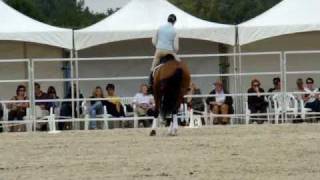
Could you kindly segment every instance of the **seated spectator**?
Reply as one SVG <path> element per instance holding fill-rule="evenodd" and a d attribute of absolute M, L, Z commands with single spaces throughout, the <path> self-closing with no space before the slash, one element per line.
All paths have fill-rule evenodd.
<path fill-rule="evenodd" d="M 47 99 L 59 99 L 58 95 L 57 97 L 56 89 L 52 86 L 50 86 L 47 91 Z M 58 102 L 48 102 L 47 105 L 47 109 L 49 112 L 52 107 L 54 111 L 60 106 L 60 103 Z"/>
<path fill-rule="evenodd" d="M 95 101 L 90 101 L 91 107 L 90 105 L 89 112 L 90 114 L 90 118 L 95 119 L 96 117 L 96 115 L 100 115 L 103 114 L 103 106 L 104 102 L 101 100 L 97 100 Z M 96 87 L 91 97 L 90 97 L 91 99 L 98 98 L 104 98 L 104 96 L 102 88 L 99 86 L 97 87 Z M 90 129 L 97 129 L 97 122 L 95 121 L 90 121 Z"/>
<path fill-rule="evenodd" d="M 38 100 L 46 100 L 47 98 L 47 94 L 42 91 L 39 83 L 35 83 L 35 99 Z M 47 102 L 36 102 L 35 104 L 41 108 L 41 110 L 47 110 Z"/>
<path fill-rule="evenodd" d="M 297 87 L 295 91 L 300 92 L 305 92 L 304 83 L 302 79 L 300 78 L 298 79 L 297 79 L 296 83 Z M 295 94 L 296 99 L 300 100 L 304 100 L 305 98 L 304 94 Z"/>
<path fill-rule="evenodd" d="M 136 112 L 138 115 L 139 116 L 154 116 L 155 111 L 154 110 L 154 106 L 155 104 L 154 99 L 152 95 L 148 94 L 148 87 L 146 84 L 142 84 L 140 87 L 140 92 L 135 95 L 133 102 L 136 106 Z M 151 125 L 151 123 L 146 121 L 142 121 L 144 127 L 147 127 Z"/>
<path fill-rule="evenodd" d="M 248 107 L 250 110 L 252 114 L 261 113 L 266 113 L 268 104 L 265 100 L 265 99 L 264 95 L 261 95 L 261 93 L 264 93 L 264 89 L 260 87 L 261 85 L 259 80 L 255 79 L 254 78 L 251 82 L 251 88 L 248 89 L 248 94 L 253 93 L 257 95 L 255 96 L 248 96 Z M 263 121 L 257 121 L 259 123 Z M 264 117 L 260 117 L 258 118 L 262 118 Z"/>
<path fill-rule="evenodd" d="M 48 102 L 37 102 L 35 103 L 36 105 L 36 117 L 40 119 L 41 118 L 45 116 L 49 115 L 49 111 L 47 110 L 48 106 Z M 38 100 L 44 100 L 48 99 L 47 94 L 42 91 L 39 83 L 35 83 L 34 85 L 35 89 L 35 99 Z M 46 131 L 47 129 L 47 123 L 38 123 L 37 126 L 40 130 L 41 131 Z"/>
<path fill-rule="evenodd" d="M 232 97 L 226 95 L 230 93 L 229 92 L 225 90 L 224 90 L 222 82 L 218 80 L 214 83 L 215 87 L 215 89 L 210 92 L 210 95 L 218 95 L 214 97 L 210 97 L 206 99 L 206 102 L 209 106 L 210 104 L 210 111 L 214 113 L 215 114 L 224 114 L 222 115 L 228 114 L 232 114 L 233 112 L 233 108 L 232 103 L 233 105 L 233 101 Z M 215 118 L 214 120 L 214 124 L 225 124 L 223 125 L 230 123 L 230 118 L 228 117 L 224 117 L 222 118 Z"/>
<path fill-rule="evenodd" d="M 195 114 L 198 114 L 197 111 L 200 112 L 204 111 L 204 107 L 203 98 L 189 98 L 187 99 L 188 107 L 193 109 L 195 110 Z M 190 95 L 201 95 L 201 90 L 197 87 L 195 83 L 191 83 L 189 94 Z"/>
<path fill-rule="evenodd" d="M 116 95 L 115 91 L 115 87 L 114 84 L 108 84 L 106 87 L 107 94 L 106 98 L 108 98 L 108 100 L 104 101 L 104 104 L 107 108 L 108 113 L 112 115 L 114 117 L 123 117 L 125 116 L 123 106 L 122 106 L 120 97 Z"/>
<path fill-rule="evenodd" d="M 135 95 L 133 103 L 136 105 L 136 111 L 139 116 L 143 116 L 147 115 L 149 116 L 153 116 L 154 108 L 154 100 L 153 96 L 148 94 L 148 87 L 146 84 L 142 84 L 140 88 L 140 92 Z"/>
<path fill-rule="evenodd" d="M 73 109 L 75 117 L 72 117 L 72 105 L 71 101 L 67 101 L 69 102 L 63 102 L 61 106 L 60 112 L 60 116 L 65 117 L 72 118 L 76 118 L 80 117 L 80 114 L 82 114 L 82 110 L 80 107 L 82 102 L 80 101 L 81 102 L 74 101 L 74 109 Z M 72 127 L 72 123 L 70 122 L 60 122 L 58 125 L 60 130 L 70 130 Z M 79 95 L 80 100 L 81 99 L 85 97 L 80 93 L 80 89 L 78 93 L 77 92 L 77 88 L 75 84 L 74 87 L 74 91 L 73 95 L 75 100 Z M 69 90 L 67 96 L 64 98 L 67 99 L 72 99 L 72 88 L 69 88 Z M 78 115 L 78 111 L 79 109 L 79 113 Z M 78 106 L 79 103 L 79 108 Z"/>
<path fill-rule="evenodd" d="M 320 108 L 319 93 L 319 89 L 314 87 L 314 80 L 310 77 L 306 79 L 306 86 L 305 91 L 309 93 L 310 94 L 305 94 L 304 99 L 305 97 L 305 103 L 306 101 L 305 107 L 308 108 L 312 109 L 313 112 L 320 112 Z"/>
<path fill-rule="evenodd" d="M 275 77 L 277 78 L 273 78 L 273 83 L 274 87 L 269 89 L 268 92 L 271 92 L 269 93 L 274 92 L 281 92 L 281 81 L 279 77 Z"/>
<path fill-rule="evenodd" d="M 23 120 L 23 117 L 26 116 L 26 112 L 28 107 L 29 107 L 29 103 L 27 102 L 14 102 L 16 103 L 11 103 L 7 104 L 7 107 L 9 111 L 8 118 L 9 121 L 22 120 Z M 18 101 L 21 100 L 26 100 L 28 99 L 26 95 L 26 87 L 23 85 L 19 85 L 16 90 L 16 96 L 12 97 L 11 101 L 12 100 Z M 25 125 L 16 125 L 9 128 L 12 130 L 9 130 L 15 132 L 18 131 L 24 131 L 25 129 Z"/>

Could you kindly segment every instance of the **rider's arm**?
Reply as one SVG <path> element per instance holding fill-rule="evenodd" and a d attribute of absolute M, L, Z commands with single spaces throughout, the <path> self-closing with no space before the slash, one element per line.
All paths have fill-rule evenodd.
<path fill-rule="evenodd" d="M 179 48 L 179 38 L 177 34 L 175 37 L 174 44 L 174 48 L 175 52 L 178 52 Z"/>
<path fill-rule="evenodd" d="M 152 39 L 152 43 L 156 48 L 156 46 L 158 39 L 158 30 L 154 35 Z"/>

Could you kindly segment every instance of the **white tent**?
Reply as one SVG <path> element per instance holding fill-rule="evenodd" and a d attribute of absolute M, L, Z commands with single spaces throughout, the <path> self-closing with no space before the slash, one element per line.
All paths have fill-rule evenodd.
<path fill-rule="evenodd" d="M 319 31 L 320 29 L 320 13 L 319 9 L 320 5 L 320 0 L 283 0 L 277 5 L 266 12 L 250 20 L 239 25 L 239 44 L 243 45 L 260 40 L 277 36 L 302 32 Z"/>
<path fill-rule="evenodd" d="M 28 69 L 26 63 L 17 63 L 12 59 L 31 58 L 60 58 L 66 56 L 65 49 L 69 50 L 73 49 L 72 36 L 72 29 L 67 29 L 55 27 L 39 22 L 22 14 L 9 6 L 2 1 L 0 1 L 0 63 L 0 79 L 5 80 L 26 79 L 28 76 Z M 62 62 L 47 62 L 45 63 L 35 63 L 35 78 L 63 78 Z M 0 99 L 9 99 L 14 95 L 15 89 L 19 83 L 0 83 Z M 58 94 L 62 96 L 63 90 L 63 83 L 43 82 L 45 83 L 41 83 L 44 92 L 49 85 L 54 85 L 57 89 Z M 11 62 L 1 62 L 1 59 L 11 59 Z"/>
<path fill-rule="evenodd" d="M 79 30 L 75 32 L 75 46 L 76 50 L 79 50 L 102 44 L 124 40 L 151 38 L 158 27 L 166 22 L 168 15 L 174 13 L 177 17 L 178 20 L 175 26 L 181 38 L 197 39 L 217 42 L 230 45 L 235 45 L 235 27 L 230 25 L 226 25 L 214 23 L 202 20 L 186 13 L 165 0 L 132 0 L 132 1 L 116 13 L 113 15 L 89 27 Z"/>
<path fill-rule="evenodd" d="M 233 48 L 229 46 L 235 46 L 235 26 L 214 23 L 202 20 L 186 13 L 173 5 L 166 0 L 132 0 L 127 5 L 114 14 L 98 23 L 87 28 L 75 31 L 75 47 L 78 52 L 79 57 L 95 57 L 138 56 L 153 56 L 154 52 L 154 48 L 151 42 L 151 38 L 160 25 L 166 24 L 168 15 L 174 13 L 177 17 L 177 23 L 175 24 L 180 40 L 179 54 L 209 54 L 222 52 L 222 44 L 229 45 L 227 51 L 233 52 Z M 79 74 L 81 78 L 106 77 L 119 77 L 148 76 L 150 72 L 151 59 L 144 60 L 124 61 L 83 61 L 79 62 Z M 220 68 L 222 63 L 220 57 L 208 57 L 204 58 L 184 58 L 183 60 L 189 65 L 192 74 L 205 74 L 220 73 Z M 127 80 L 123 81 L 110 81 L 116 85 L 117 93 L 122 96 L 133 96 L 139 89 L 140 83 L 147 82 L 146 80 Z M 215 77 L 207 77 L 203 78 L 194 78 L 193 81 L 206 93 L 210 91 Z M 93 87 L 97 85 L 104 86 L 107 82 L 100 81 L 98 82 L 81 81 L 79 86 L 85 95 L 90 95 Z"/>
<path fill-rule="evenodd" d="M 239 42 L 242 52 L 288 51 L 313 50 L 320 50 L 320 13 L 319 9 L 320 5 L 320 0 L 307 0 L 303 1 L 299 0 L 282 0 L 279 4 L 262 14 L 250 20 L 239 25 Z M 250 56 L 242 57 L 242 68 L 243 72 L 276 72 L 280 71 L 280 55 L 260 55 L 258 56 Z M 291 55 L 287 57 L 287 71 L 310 71 L 317 70 L 320 65 L 320 54 L 310 54 L 308 55 Z M 293 75 L 292 74 L 287 76 L 288 84 L 287 89 L 293 91 L 296 87 L 295 82 L 297 78 L 302 78 L 313 77 L 316 81 L 320 79 L 320 75 L 305 74 Z M 262 82 L 263 87 L 266 89 L 272 87 L 272 78 L 279 75 L 269 75 L 271 76 L 258 77 Z M 243 77 L 243 85 L 249 88 L 251 79 L 256 77 Z M 242 91 L 246 91 L 248 89 L 242 89 Z M 320 80 L 316 83 L 319 84 Z"/>
<path fill-rule="evenodd" d="M 14 9 L 4 3 L 4 2 L 0 1 L 0 24 L 1 22 L 0 31 L 0 40 L 30 42 L 48 45 L 68 49 L 72 49 L 72 30 L 70 29 L 59 28 L 55 27 L 39 22 L 20 13 Z"/>

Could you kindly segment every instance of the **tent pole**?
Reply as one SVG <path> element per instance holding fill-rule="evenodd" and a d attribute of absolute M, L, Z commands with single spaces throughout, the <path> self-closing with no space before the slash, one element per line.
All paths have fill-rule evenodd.
<path fill-rule="evenodd" d="M 241 74 L 243 70 L 242 69 L 242 49 L 240 45 L 238 45 L 238 51 L 239 63 L 238 78 L 239 78 L 238 80 L 239 84 L 238 89 L 239 93 L 242 93 L 243 89 L 242 82 L 242 76 Z M 244 104 L 244 97 L 242 96 L 240 96 L 239 100 L 240 106 L 243 106 Z"/>
<path fill-rule="evenodd" d="M 233 73 L 235 74 L 233 78 L 234 84 L 234 92 L 237 93 L 238 93 L 237 90 L 238 92 L 237 83 L 237 68 L 236 57 L 237 59 L 236 54 L 236 46 L 233 46 L 233 55 L 234 53 L 233 58 Z M 236 97 L 234 98 L 236 98 L 235 101 L 235 112 L 238 113 L 239 105 L 238 99 L 240 98 Z"/>
<path fill-rule="evenodd" d="M 75 51 L 75 70 L 76 86 L 76 98 L 79 99 L 80 99 L 80 95 L 79 80 L 79 71 L 78 56 L 78 51 Z M 78 119 L 80 115 L 80 101 L 77 100 L 76 103 L 77 109 L 76 107 L 77 117 Z M 80 130 L 80 122 L 76 122 L 76 127 L 74 127 L 78 130 Z"/>
<path fill-rule="evenodd" d="M 241 63 L 242 64 L 241 48 L 239 44 L 239 28 L 236 24 L 235 29 L 235 45 L 234 49 L 235 57 L 235 72 L 236 76 L 235 77 L 235 81 L 236 93 L 242 93 L 242 79 L 240 74 L 242 71 Z M 237 96 L 237 101 L 236 101 L 238 105 L 237 108 L 238 108 L 236 112 L 238 113 L 238 114 L 243 112 L 243 103 L 242 101 L 243 97 L 241 96 Z M 242 119 L 239 119 L 238 123 L 241 123 L 242 121 Z M 237 62 L 237 57 L 239 60 L 239 62 Z"/>

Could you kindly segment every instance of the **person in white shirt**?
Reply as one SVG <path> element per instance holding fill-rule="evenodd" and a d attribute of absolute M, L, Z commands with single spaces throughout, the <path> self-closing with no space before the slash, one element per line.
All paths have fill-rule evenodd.
<path fill-rule="evenodd" d="M 139 116 L 143 116 L 147 115 L 149 116 L 153 116 L 154 110 L 154 105 L 155 105 L 153 96 L 149 94 L 148 93 L 148 87 L 146 84 L 142 84 L 140 87 L 140 92 L 135 95 L 133 103 L 136 105 L 136 111 Z"/>
<path fill-rule="evenodd" d="M 210 111 L 214 114 L 231 114 L 234 112 L 232 104 L 233 104 L 233 100 L 231 96 L 226 96 L 230 93 L 223 88 L 223 83 L 219 80 L 214 83 L 215 87 L 215 89 L 210 92 L 210 95 L 217 95 L 214 97 L 209 97 L 206 99 L 206 103 L 210 106 Z M 222 117 L 224 118 L 215 118 L 213 123 L 216 124 L 223 124 L 223 125 L 231 123 L 230 122 L 230 118 L 226 117 Z"/>
<path fill-rule="evenodd" d="M 312 109 L 313 112 L 320 112 L 320 102 L 319 89 L 314 87 L 314 80 L 310 77 L 306 79 L 306 83 L 305 92 L 307 92 L 310 94 L 305 94 L 305 103 L 306 101 L 305 107 L 308 108 Z"/>
<path fill-rule="evenodd" d="M 175 60 L 180 61 L 180 60 L 176 54 L 179 49 L 179 39 L 175 29 L 174 28 L 174 24 L 176 23 L 177 19 L 177 18 L 174 14 L 170 14 L 168 18 L 167 23 L 159 27 L 159 28 L 155 34 L 152 39 L 152 43 L 155 47 L 156 49 L 154 57 L 151 68 L 150 67 L 151 74 L 150 72 L 149 87 L 149 91 L 152 92 L 153 78 L 153 72 L 156 66 L 158 66 L 160 62 L 160 59 L 164 57 L 169 54 L 173 55 Z"/>
<path fill-rule="evenodd" d="M 168 21 L 165 25 L 160 26 L 156 33 L 152 38 L 152 42 L 156 49 L 152 65 L 150 70 L 153 71 L 154 69 L 160 62 L 159 62 L 161 58 L 169 54 L 173 55 L 177 61 L 179 59 L 176 54 L 176 53 L 179 49 L 179 39 L 177 34 L 174 28 L 174 24 L 175 24 L 177 20 L 176 15 L 172 14 L 168 16 Z"/>

